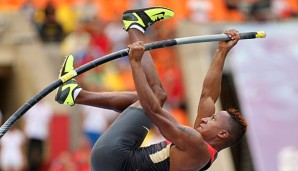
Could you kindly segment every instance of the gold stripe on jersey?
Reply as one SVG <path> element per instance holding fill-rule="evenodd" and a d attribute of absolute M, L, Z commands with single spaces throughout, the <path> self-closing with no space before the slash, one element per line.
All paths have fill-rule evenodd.
<path fill-rule="evenodd" d="M 170 153 L 170 144 L 168 144 L 165 148 L 153 154 L 149 155 L 150 158 L 153 163 L 157 163 L 161 162 L 165 160 L 169 157 Z"/>

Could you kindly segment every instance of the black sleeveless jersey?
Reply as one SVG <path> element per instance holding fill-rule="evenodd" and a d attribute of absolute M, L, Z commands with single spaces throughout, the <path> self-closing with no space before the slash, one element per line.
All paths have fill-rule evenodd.
<path fill-rule="evenodd" d="M 170 142 L 166 141 L 162 141 L 162 142 L 148 146 L 149 147 L 142 147 L 132 152 L 131 157 L 125 164 L 124 169 L 126 171 L 168 171 L 170 167 L 170 148 L 172 144 Z M 210 167 L 217 156 L 217 151 L 213 148 L 207 143 L 206 143 L 208 147 L 209 152 L 211 156 L 211 158 L 207 165 L 202 169 L 200 171 L 206 170 Z"/>

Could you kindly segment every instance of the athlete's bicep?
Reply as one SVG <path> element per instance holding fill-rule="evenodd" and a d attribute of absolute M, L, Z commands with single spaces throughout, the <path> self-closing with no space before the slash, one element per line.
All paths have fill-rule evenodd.
<path fill-rule="evenodd" d="M 211 97 L 202 97 L 200 100 L 198 107 L 197 114 L 198 117 L 196 117 L 200 120 L 202 118 L 207 117 L 211 117 L 215 112 L 215 103 L 212 99 Z"/>

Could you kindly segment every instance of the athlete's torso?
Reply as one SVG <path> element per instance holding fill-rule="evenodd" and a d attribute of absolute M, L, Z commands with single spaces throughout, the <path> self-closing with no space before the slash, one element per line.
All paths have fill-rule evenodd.
<path fill-rule="evenodd" d="M 170 165 L 169 164 L 169 159 L 170 147 L 171 145 L 165 141 L 162 141 L 162 142 L 138 149 L 132 154 L 130 161 L 127 162 L 125 167 L 127 170 L 136 171 L 165 171 L 169 170 Z"/>
<path fill-rule="evenodd" d="M 168 171 L 170 167 L 170 152 L 172 144 L 171 143 L 166 141 L 162 141 L 162 142 L 148 146 L 149 147 L 143 147 L 135 151 L 130 161 L 127 162 L 125 166 L 125 170 L 138 171 Z M 217 153 L 209 144 L 209 151 L 211 155 L 211 158 L 208 164 L 202 169 L 200 170 L 205 170 L 210 167 L 212 163 L 215 159 L 217 155 Z"/>

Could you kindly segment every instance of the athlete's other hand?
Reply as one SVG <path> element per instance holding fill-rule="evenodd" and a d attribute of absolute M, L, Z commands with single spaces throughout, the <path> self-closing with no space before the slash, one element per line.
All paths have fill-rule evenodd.
<path fill-rule="evenodd" d="M 240 32 L 234 29 L 230 29 L 232 30 L 227 30 L 223 32 L 225 34 L 230 38 L 232 39 L 228 41 L 220 41 L 218 45 L 218 49 L 224 49 L 229 51 L 231 49 L 237 44 L 240 39 L 239 33 Z"/>
<path fill-rule="evenodd" d="M 140 62 L 145 51 L 144 43 L 142 41 L 138 41 L 138 42 L 133 43 L 127 46 L 130 48 L 129 54 L 129 57 L 130 61 Z"/>

